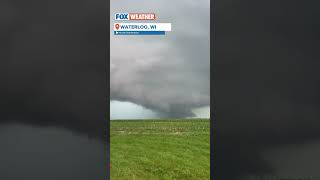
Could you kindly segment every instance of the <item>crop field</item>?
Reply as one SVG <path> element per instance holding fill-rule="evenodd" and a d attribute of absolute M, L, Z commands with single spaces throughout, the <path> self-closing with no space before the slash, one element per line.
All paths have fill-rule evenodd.
<path fill-rule="evenodd" d="M 210 123 L 208 119 L 194 119 L 190 120 L 112 120 L 111 123 L 111 172 L 111 180 L 169 180 L 173 179 L 190 180 L 206 180 L 210 179 Z"/>

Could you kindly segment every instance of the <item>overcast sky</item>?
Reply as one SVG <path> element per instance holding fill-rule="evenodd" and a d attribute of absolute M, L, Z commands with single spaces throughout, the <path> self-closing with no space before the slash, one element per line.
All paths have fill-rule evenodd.
<path fill-rule="evenodd" d="M 110 84 L 111 90 L 110 94 L 111 102 L 111 118 L 176 118 L 199 117 L 209 117 L 210 91 L 210 46 L 209 42 L 210 30 L 209 25 L 210 17 L 209 0 L 194 1 L 144 0 L 139 1 L 139 3 L 128 0 L 111 1 L 111 18 L 118 12 L 156 12 L 157 22 L 172 23 L 172 31 L 163 36 L 117 36 L 113 35 L 113 23 L 110 24 L 111 44 L 111 55 L 110 66 L 111 80 Z M 114 22 L 113 18 L 110 22 Z"/>

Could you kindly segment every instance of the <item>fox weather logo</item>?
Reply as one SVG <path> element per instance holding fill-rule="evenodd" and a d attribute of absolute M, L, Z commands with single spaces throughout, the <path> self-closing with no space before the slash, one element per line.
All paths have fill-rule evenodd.
<path fill-rule="evenodd" d="M 115 16 L 115 20 L 123 21 L 134 20 L 155 20 L 156 18 L 155 13 L 116 13 Z"/>

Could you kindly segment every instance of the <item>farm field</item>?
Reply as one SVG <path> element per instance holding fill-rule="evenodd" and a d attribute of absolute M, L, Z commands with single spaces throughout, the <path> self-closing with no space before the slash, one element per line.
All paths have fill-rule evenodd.
<path fill-rule="evenodd" d="M 187 180 L 205 180 L 210 179 L 210 123 L 209 119 L 194 119 L 190 120 L 112 120 L 110 129 L 111 131 L 111 180 L 172 180 L 176 179 Z"/>

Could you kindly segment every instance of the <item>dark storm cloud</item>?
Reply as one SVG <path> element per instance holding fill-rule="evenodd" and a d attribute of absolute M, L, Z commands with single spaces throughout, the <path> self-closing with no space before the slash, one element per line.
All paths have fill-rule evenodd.
<path fill-rule="evenodd" d="M 194 116 L 192 109 L 204 106 L 209 106 L 210 102 L 210 84 L 209 35 L 209 0 L 195 1 L 157 1 L 159 0 L 133 2 L 131 1 L 123 0 L 111 2 L 111 16 L 118 12 L 155 12 L 157 17 L 157 22 L 167 22 L 172 23 L 172 32 L 168 32 L 165 36 L 122 36 L 122 37 L 111 35 L 110 90 L 110 97 L 112 100 L 129 101 L 155 111 L 162 117 L 180 118 Z M 110 26 L 111 30 L 113 30 L 113 25 Z"/>
<path fill-rule="evenodd" d="M 51 127 L 35 127 L 18 124 L 12 125 L 4 125 L 0 126 L 0 140 L 1 144 L 0 153 L 1 160 L 0 165 L 0 179 L 5 180 L 17 180 L 21 179 L 40 180 L 106 180 L 108 176 L 106 176 L 105 155 L 105 149 L 103 144 L 95 140 L 91 140 L 83 136 L 78 136 L 67 130 Z"/>
<path fill-rule="evenodd" d="M 240 179 L 249 175 L 256 175 L 275 174 L 276 168 L 263 159 L 263 152 L 281 145 L 303 143 L 320 138 L 320 123 L 319 119 L 320 95 L 319 47 L 320 39 L 320 14 L 317 8 L 320 4 L 316 1 L 289 1 L 285 0 L 279 1 L 255 1 L 251 0 L 241 1 L 226 1 L 218 0 L 215 4 L 216 11 L 215 26 L 216 31 L 215 38 L 214 72 L 215 101 L 218 133 L 216 145 L 217 151 L 216 162 L 218 179 Z"/>
<path fill-rule="evenodd" d="M 0 139 L 1 143 L 0 158 L 0 179 L 62 179 L 81 179 L 85 180 L 100 179 L 106 179 L 108 175 L 105 163 L 107 151 L 107 124 L 105 115 L 107 110 L 107 72 L 108 68 L 107 45 L 107 27 L 108 3 L 103 0 L 86 1 L 68 0 L 38 0 L 32 1 L 16 0 L 0 1 L 0 100 Z M 98 142 L 90 141 L 86 136 L 97 138 Z"/>
<path fill-rule="evenodd" d="M 1 86 L 0 93 L 0 123 L 16 121 L 22 123 L 45 126 L 51 125 L 67 128 L 77 132 L 81 132 L 91 136 L 103 138 L 106 134 L 105 113 L 107 109 L 107 68 L 108 58 L 106 53 L 108 44 L 106 31 L 108 11 L 108 2 L 101 0 L 88 1 L 64 0 L 42 0 L 30 1 L 15 0 L 11 1 L 0 1 L 0 19 L 1 23 L 0 34 L 1 59 L 0 66 L 0 82 Z"/>

